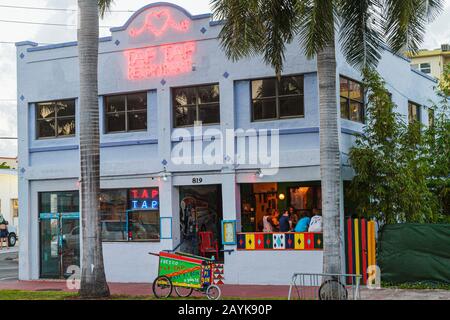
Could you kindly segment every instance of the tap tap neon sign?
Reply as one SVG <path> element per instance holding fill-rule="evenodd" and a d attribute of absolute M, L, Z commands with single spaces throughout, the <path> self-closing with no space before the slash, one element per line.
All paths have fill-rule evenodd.
<path fill-rule="evenodd" d="M 187 42 L 140 49 L 133 49 L 125 51 L 125 54 L 127 61 L 128 80 L 141 80 L 155 77 L 175 75 L 191 71 L 193 62 L 192 58 L 196 48 L 196 44 L 193 40 L 189 42 Z"/>
<path fill-rule="evenodd" d="M 155 210 L 159 209 L 159 190 L 156 188 L 146 188 L 144 189 L 131 189 L 129 192 L 129 208 L 132 210 Z"/>
<path fill-rule="evenodd" d="M 136 37 L 147 31 L 158 37 L 164 34 L 167 30 L 171 29 L 182 32 L 186 32 L 190 27 L 190 20 L 187 19 L 177 22 L 172 16 L 169 9 L 161 9 L 159 10 L 154 10 L 148 13 L 145 18 L 144 24 L 139 28 L 132 28 L 129 33 L 131 37 Z"/>

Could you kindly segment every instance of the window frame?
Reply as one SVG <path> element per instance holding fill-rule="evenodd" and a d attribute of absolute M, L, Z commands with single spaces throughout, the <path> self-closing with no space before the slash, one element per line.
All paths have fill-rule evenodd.
<path fill-rule="evenodd" d="M 365 124 L 366 112 L 366 100 L 364 87 L 362 83 L 361 82 L 351 78 L 343 75 L 339 75 L 339 100 L 340 116 L 339 114 L 340 119 L 342 119 L 358 123 Z M 362 104 L 362 108 L 360 116 L 361 117 L 361 121 L 354 120 L 350 119 L 350 111 L 351 102 Z M 356 83 L 360 86 L 361 90 L 361 94 L 362 100 L 360 101 L 351 98 L 350 95 L 350 82 L 352 82 Z M 347 81 L 348 85 L 348 97 L 342 95 L 341 93 L 340 82 L 341 84 L 341 79 L 345 79 Z M 347 99 L 346 103 L 348 118 L 342 117 L 342 112 L 341 99 Z"/>
<path fill-rule="evenodd" d="M 422 121 L 422 105 L 420 105 L 420 104 L 410 100 L 408 100 L 408 124 L 413 123 L 413 121 L 411 121 L 411 115 L 410 108 L 411 106 L 415 106 L 417 109 L 417 119 L 414 121 L 418 121 L 420 124 Z"/>
<path fill-rule="evenodd" d="M 70 99 L 65 99 L 45 101 L 38 102 L 34 103 L 35 107 L 35 139 L 38 140 L 59 139 L 75 137 L 77 133 L 77 105 L 75 97 Z M 58 113 L 56 109 L 54 111 L 54 116 L 47 118 L 48 119 L 52 119 L 55 121 L 54 136 L 40 137 L 39 134 L 39 125 L 40 121 L 44 121 L 47 119 L 39 117 L 39 106 L 43 104 L 50 104 L 48 103 L 54 104 L 62 102 L 66 102 L 67 101 L 71 101 L 74 105 L 74 114 L 69 116 L 64 116 L 58 117 Z M 74 118 L 75 125 L 74 129 L 74 133 L 69 135 L 58 135 L 58 119 L 65 120 Z"/>
<path fill-rule="evenodd" d="M 202 120 L 202 126 L 209 126 L 220 125 L 221 121 L 220 113 L 221 109 L 220 98 L 220 84 L 217 82 L 213 83 L 209 83 L 185 86 L 173 87 L 171 88 L 172 116 L 172 122 L 173 128 L 187 128 L 195 126 L 199 121 L 200 110 L 200 106 L 205 106 L 218 104 L 219 118 L 219 122 L 209 123 L 204 123 Z M 187 88 L 195 88 L 195 95 L 196 103 L 194 104 L 188 104 L 181 107 L 191 108 L 195 108 L 196 116 L 193 124 L 183 125 L 177 125 L 176 120 L 176 114 L 175 110 L 177 106 L 176 101 L 176 97 L 174 93 L 176 89 L 184 89 Z M 217 86 L 219 90 L 219 101 L 217 102 L 199 103 L 199 88 L 203 87 L 207 87 L 210 86 Z"/>
<path fill-rule="evenodd" d="M 106 239 L 104 240 L 101 236 L 101 241 L 105 243 L 142 243 L 146 242 L 151 243 L 157 243 L 161 242 L 161 211 L 159 205 L 157 209 L 131 209 L 129 205 L 131 200 L 130 194 L 130 190 L 135 189 L 139 190 L 146 189 L 150 190 L 153 189 L 157 189 L 159 194 L 160 188 L 157 186 L 152 186 L 148 187 L 131 187 L 104 189 L 100 189 L 100 194 L 107 192 L 114 191 L 121 191 L 125 192 L 126 197 L 125 204 L 125 212 L 123 212 L 123 221 L 126 225 L 126 229 L 122 231 L 125 235 L 126 239 L 122 240 L 114 240 Z M 128 213 L 132 212 L 146 212 L 150 213 L 153 212 L 158 214 L 159 232 L 159 239 L 137 239 L 129 240 L 130 224 Z M 102 215 L 100 215 L 100 223 L 102 228 L 103 222 Z M 101 228 L 101 234 L 103 232 Z"/>
<path fill-rule="evenodd" d="M 139 132 L 144 132 L 148 131 L 149 126 L 148 115 L 148 91 L 137 91 L 135 92 L 122 93 L 116 94 L 104 95 L 103 100 L 104 108 L 103 106 L 104 122 L 103 120 L 104 126 L 104 131 L 103 129 L 104 134 L 128 133 Z M 140 113 L 144 112 L 145 110 L 146 116 L 147 120 L 146 129 L 129 130 L 129 114 Z M 124 119 L 125 123 L 125 130 L 109 131 L 108 128 L 108 115 L 112 115 L 117 113 L 125 115 Z M 146 108 L 145 109 L 132 110 L 128 110 L 128 97 L 132 95 L 136 95 L 137 94 L 144 94 L 145 96 Z M 111 97 L 119 97 L 124 95 L 125 101 L 124 111 L 112 112 L 107 112 L 107 99 Z"/>
<path fill-rule="evenodd" d="M 250 114 L 251 122 L 257 122 L 276 121 L 290 119 L 305 118 L 305 103 L 304 80 L 304 74 L 294 74 L 290 75 L 285 75 L 280 78 L 279 82 L 276 77 L 267 77 L 251 79 L 249 80 L 250 102 Z M 303 115 L 280 116 L 280 98 L 291 98 L 294 97 L 301 97 L 303 104 Z M 267 100 L 271 100 L 275 98 L 276 118 L 255 119 L 255 114 L 254 103 L 256 100 L 261 101 Z M 279 95 L 279 84 L 282 78 L 287 78 L 290 77 L 302 77 L 302 94 Z M 254 81 L 260 81 L 263 80 L 275 80 L 275 96 L 268 96 L 260 98 L 254 99 L 253 96 L 253 85 L 252 85 Z"/>

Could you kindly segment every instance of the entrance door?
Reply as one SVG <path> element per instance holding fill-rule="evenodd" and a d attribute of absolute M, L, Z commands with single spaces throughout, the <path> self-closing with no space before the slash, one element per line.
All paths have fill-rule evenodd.
<path fill-rule="evenodd" d="M 41 278 L 64 278 L 68 276 L 67 271 L 68 267 L 72 265 L 80 266 L 80 246 L 79 213 L 42 213 L 40 216 L 40 274 Z"/>
<path fill-rule="evenodd" d="M 213 234 L 213 240 L 217 243 L 220 251 L 221 243 L 221 221 L 223 217 L 222 212 L 222 198 L 221 185 L 204 185 L 202 186 L 184 186 L 180 187 L 180 227 L 182 242 L 179 249 L 181 251 L 198 255 L 199 253 L 199 232 L 209 232 Z M 222 258 L 221 251 L 218 258 L 216 253 L 211 252 L 210 255 L 214 255 L 217 260 Z"/>

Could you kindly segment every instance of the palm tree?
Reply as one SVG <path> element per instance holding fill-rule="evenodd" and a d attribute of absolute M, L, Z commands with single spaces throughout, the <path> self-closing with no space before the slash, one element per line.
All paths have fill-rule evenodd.
<path fill-rule="evenodd" d="M 247 56 L 262 55 L 266 63 L 272 66 L 279 78 L 283 68 L 285 48 L 286 44 L 298 39 L 305 54 L 310 58 L 316 56 L 319 87 L 320 137 L 320 160 L 322 191 L 322 207 L 324 232 L 323 273 L 341 273 L 342 260 L 341 253 L 340 220 L 340 206 L 341 170 L 338 134 L 338 104 L 336 99 L 337 79 L 335 48 L 337 40 L 345 57 L 351 65 L 361 68 L 375 66 L 380 58 L 384 42 L 396 52 L 407 47 L 410 51 L 415 52 L 423 38 L 425 25 L 442 7 L 442 0 L 262 0 L 212 0 L 213 9 L 216 19 L 223 20 L 223 27 L 220 33 L 221 45 L 230 59 L 237 60 Z"/>
<path fill-rule="evenodd" d="M 82 246 L 83 250 L 81 284 L 79 293 L 83 297 L 97 298 L 110 296 L 104 269 L 100 226 L 99 219 L 99 195 L 100 183 L 99 174 L 100 162 L 99 143 L 98 78 L 97 69 L 98 65 L 99 27 L 99 7 L 102 16 L 113 1 L 111 0 L 78 0 L 79 12 L 78 42 L 79 58 L 80 90 L 79 94 L 80 116 L 80 126 L 81 196 Z"/>

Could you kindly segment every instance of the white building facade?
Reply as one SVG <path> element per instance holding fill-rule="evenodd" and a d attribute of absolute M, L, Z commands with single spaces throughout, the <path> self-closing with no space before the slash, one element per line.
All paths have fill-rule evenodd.
<path fill-rule="evenodd" d="M 103 246 L 106 275 L 109 282 L 151 282 L 157 275 L 158 259 L 147 253 L 174 249 L 201 255 L 200 232 L 216 241 L 218 250 L 211 254 L 224 263 L 224 282 L 228 284 L 287 284 L 294 272 L 320 272 L 322 268 L 321 234 L 262 232 L 262 217 L 273 210 L 292 206 L 298 216 L 321 211 L 319 157 L 319 110 L 316 61 L 302 55 L 297 43 L 288 45 L 282 80 L 276 82 L 273 71 L 258 56 L 231 63 L 222 51 L 218 37 L 221 27 L 209 14 L 193 16 L 182 8 L 168 3 L 149 4 L 133 14 L 124 26 L 111 29 L 111 36 L 99 40 L 99 91 L 101 159 L 101 201 Z M 69 265 L 78 265 L 80 260 L 79 231 L 79 77 L 77 42 L 43 46 L 30 42 L 17 42 L 20 224 L 21 236 L 19 276 L 22 280 L 65 277 Z M 436 83 L 427 76 L 412 70 L 406 59 L 385 51 L 378 68 L 404 117 L 415 106 L 414 116 L 428 123 L 427 107 Z M 362 131 L 364 119 L 364 96 L 359 85 L 361 74 L 348 65 L 338 51 L 338 89 L 335 103 L 342 117 L 339 123 L 343 189 L 353 175 L 346 156 L 356 133 Z M 256 140 L 262 150 L 264 130 L 269 130 L 268 149 L 279 145 L 279 161 L 249 161 L 253 154 L 251 143 Z M 209 162 L 197 157 L 206 154 L 217 160 Z M 211 152 L 212 146 L 223 146 L 220 152 Z M 236 154 L 249 159 L 238 164 Z M 348 214 L 343 203 L 341 215 Z M 233 235 L 233 224 L 238 235 Z"/>

